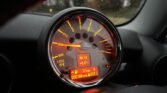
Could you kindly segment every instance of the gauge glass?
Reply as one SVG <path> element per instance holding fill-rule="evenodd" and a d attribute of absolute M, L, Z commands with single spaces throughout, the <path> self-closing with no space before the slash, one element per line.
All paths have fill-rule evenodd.
<path fill-rule="evenodd" d="M 83 84 L 88 84 L 100 81 L 114 69 L 115 64 L 117 56 L 117 43 L 113 33 L 112 29 L 107 28 L 107 27 L 103 22 L 96 18 L 91 16 L 83 15 L 76 15 L 65 19 L 60 25 L 59 27 L 54 29 L 52 35 L 50 36 L 49 49 L 49 58 L 50 56 L 52 66 L 53 66 L 56 73 L 60 78 L 64 80 L 68 80 L 69 82 Z"/>

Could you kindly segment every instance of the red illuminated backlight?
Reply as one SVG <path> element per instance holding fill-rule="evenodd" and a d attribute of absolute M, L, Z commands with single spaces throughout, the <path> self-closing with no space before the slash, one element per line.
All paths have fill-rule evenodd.
<path fill-rule="evenodd" d="M 89 54 L 79 54 L 77 58 L 79 68 L 80 67 L 90 66 L 90 61 Z"/>
<path fill-rule="evenodd" d="M 96 79 L 98 76 L 98 68 L 95 66 L 91 66 L 93 67 L 79 68 L 70 70 L 70 76 L 71 80 L 78 81 L 88 81 Z"/>

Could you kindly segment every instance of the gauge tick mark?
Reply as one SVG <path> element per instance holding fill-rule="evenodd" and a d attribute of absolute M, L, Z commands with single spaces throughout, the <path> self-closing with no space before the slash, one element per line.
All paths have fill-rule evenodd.
<path fill-rule="evenodd" d="M 92 20 L 91 18 L 88 26 L 87 31 L 88 32 L 90 32 L 90 29 L 92 24 Z"/>
<path fill-rule="evenodd" d="M 75 32 L 74 29 L 71 24 L 69 20 L 66 21 L 70 28 L 72 32 Z"/>
<path fill-rule="evenodd" d="M 79 28 L 81 31 L 82 28 L 81 17 L 79 16 L 77 16 L 79 23 Z"/>
<path fill-rule="evenodd" d="M 68 38 L 68 35 L 60 29 L 56 30 L 61 34 L 67 38 Z"/>
<path fill-rule="evenodd" d="M 98 35 L 102 30 L 103 28 L 101 26 L 101 28 L 97 30 L 94 34 L 94 37 Z"/>

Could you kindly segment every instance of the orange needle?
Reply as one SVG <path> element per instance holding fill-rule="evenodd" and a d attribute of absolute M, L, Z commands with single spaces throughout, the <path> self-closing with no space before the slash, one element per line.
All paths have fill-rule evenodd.
<path fill-rule="evenodd" d="M 55 42 L 53 42 L 51 43 L 59 46 L 63 46 L 67 47 L 67 46 L 80 48 L 81 46 L 82 45 L 72 44 L 67 44 Z"/>
<path fill-rule="evenodd" d="M 107 54 L 113 54 L 111 52 L 103 50 L 100 51 Z"/>

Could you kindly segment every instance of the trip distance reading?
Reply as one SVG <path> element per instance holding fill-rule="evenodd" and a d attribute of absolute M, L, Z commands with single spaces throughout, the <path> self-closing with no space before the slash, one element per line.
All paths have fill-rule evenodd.
<path fill-rule="evenodd" d="M 79 68 L 70 70 L 70 78 L 73 80 L 80 81 L 84 81 L 92 79 L 93 80 L 97 78 L 98 76 L 98 68 L 95 66 L 91 66 L 93 67 Z"/>

